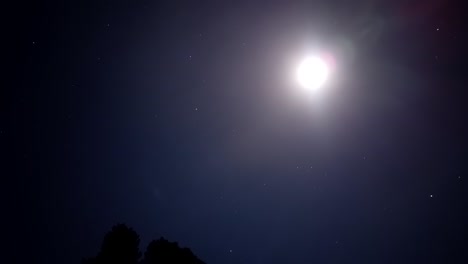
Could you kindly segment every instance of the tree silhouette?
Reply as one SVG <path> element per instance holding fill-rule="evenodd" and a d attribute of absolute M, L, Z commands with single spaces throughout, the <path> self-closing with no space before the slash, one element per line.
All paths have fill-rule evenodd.
<path fill-rule="evenodd" d="M 137 233 L 132 229 L 123 224 L 118 224 L 112 228 L 112 230 L 105 235 L 101 248 L 101 250 L 96 257 L 83 260 L 82 264 L 137 264 L 141 256 L 141 252 L 139 250 L 140 239 Z"/>
<path fill-rule="evenodd" d="M 176 242 L 170 242 L 164 238 L 160 238 L 160 239 L 150 242 L 144 255 L 143 264 L 174 264 L 178 263 L 183 264 L 204 264 L 204 262 L 200 260 L 194 255 L 190 249 L 186 248 L 180 248 Z"/>
<path fill-rule="evenodd" d="M 96 257 L 87 258 L 82 260 L 82 264 L 167 264 L 204 264 L 204 262 L 197 258 L 189 248 L 182 248 L 175 242 L 170 242 L 163 238 L 150 242 L 147 248 L 143 259 L 139 262 L 141 255 L 139 248 L 140 239 L 137 233 L 132 229 L 123 224 L 118 224 L 112 228 L 112 230 L 105 235 L 100 251 Z"/>

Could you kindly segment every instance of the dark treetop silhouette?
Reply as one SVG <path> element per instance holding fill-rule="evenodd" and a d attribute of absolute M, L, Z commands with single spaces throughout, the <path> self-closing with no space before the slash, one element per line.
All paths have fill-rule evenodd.
<path fill-rule="evenodd" d="M 105 235 L 100 252 L 95 257 L 83 259 L 82 264 L 154 264 L 204 264 L 204 262 L 200 260 L 194 255 L 190 249 L 179 247 L 176 242 L 170 242 L 163 238 L 157 239 L 150 242 L 142 259 L 140 259 L 142 254 L 139 249 L 140 237 L 133 229 L 128 227 L 124 224 L 118 224 L 112 228 L 112 230 Z"/>

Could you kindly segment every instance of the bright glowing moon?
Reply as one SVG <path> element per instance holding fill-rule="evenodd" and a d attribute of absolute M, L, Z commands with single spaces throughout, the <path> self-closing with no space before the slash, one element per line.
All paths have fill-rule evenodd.
<path fill-rule="evenodd" d="M 321 88 L 327 79 L 329 72 L 328 66 L 323 60 L 318 57 L 309 57 L 302 61 L 302 62 L 299 66 L 297 71 L 297 75 L 298 81 L 305 89 L 310 90 L 317 90 Z"/>

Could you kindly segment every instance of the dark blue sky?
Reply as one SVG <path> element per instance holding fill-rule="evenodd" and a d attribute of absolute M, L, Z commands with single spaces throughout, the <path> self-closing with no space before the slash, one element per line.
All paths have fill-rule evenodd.
<path fill-rule="evenodd" d="M 50 1 L 11 7 L 13 16 L 9 20 L 12 49 L 7 55 L 13 69 L 7 77 L 11 84 L 2 93 L 0 140 L 7 182 L 5 196 L 8 223 L 12 226 L 13 263 L 74 263 L 97 252 L 104 234 L 114 223 L 125 222 L 141 235 L 143 251 L 149 241 L 162 235 L 190 248 L 206 263 L 468 263 L 468 175 L 467 76 L 465 72 L 467 36 L 462 5 L 443 1 L 282 1 L 250 1 L 245 3 L 221 1 L 138 1 Z M 321 50 L 334 56 L 336 67 L 325 89 L 318 95 L 305 94 L 291 77 L 297 62 L 312 50 Z M 33 252 L 25 256 L 22 251 L 29 246 Z"/>

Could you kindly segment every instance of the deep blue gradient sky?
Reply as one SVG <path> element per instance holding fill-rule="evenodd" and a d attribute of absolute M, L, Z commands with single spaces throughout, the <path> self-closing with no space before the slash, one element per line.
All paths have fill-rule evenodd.
<path fill-rule="evenodd" d="M 440 1 L 255 1 L 132 1 L 41 1 L 11 8 L 19 14 L 11 19 L 14 50 L 7 55 L 14 62 L 11 89 L 2 89 L 3 97 L 0 136 L 8 181 L 5 199 L 14 231 L 12 255 L 25 263 L 74 263 L 97 252 L 103 235 L 114 223 L 125 222 L 141 235 L 143 250 L 151 239 L 163 236 L 190 248 L 206 263 L 253 263 L 468 263 L 468 150 L 466 49 L 468 42 L 462 5 Z M 316 95 L 305 94 L 290 76 L 300 59 L 312 50 L 321 50 L 334 56 L 336 67 L 325 90 Z M 25 245 L 35 245 L 30 256 L 21 255 Z"/>

